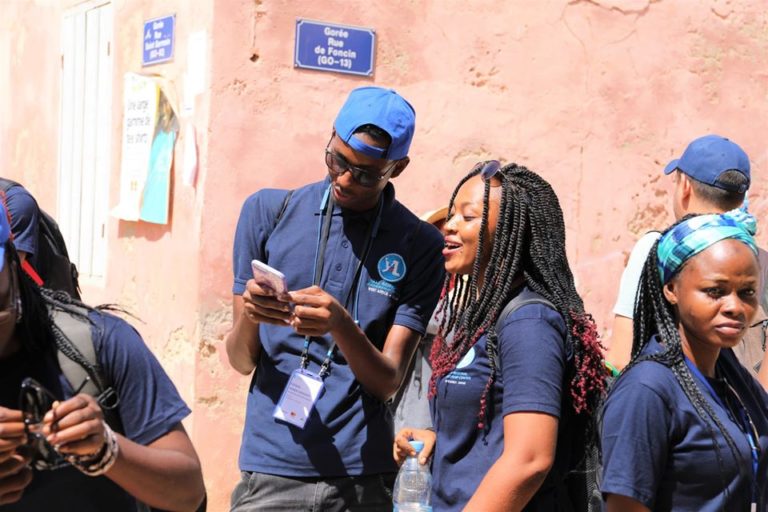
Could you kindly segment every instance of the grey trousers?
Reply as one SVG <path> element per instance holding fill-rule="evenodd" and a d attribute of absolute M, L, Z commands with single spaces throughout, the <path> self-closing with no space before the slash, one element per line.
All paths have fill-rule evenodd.
<path fill-rule="evenodd" d="M 346 512 L 392 512 L 392 489 L 396 474 L 387 474 L 351 477 L 327 478 L 297 478 L 247 472 L 242 472 L 240 481 L 235 488 L 231 497 L 231 512 Z"/>

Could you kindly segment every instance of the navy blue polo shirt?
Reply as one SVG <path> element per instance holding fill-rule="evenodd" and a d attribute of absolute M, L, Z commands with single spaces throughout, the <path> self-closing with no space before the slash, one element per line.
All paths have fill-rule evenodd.
<path fill-rule="evenodd" d="M 529 511 L 569 510 L 562 483 L 570 462 L 568 453 L 573 433 L 571 423 L 572 410 L 565 383 L 569 352 L 566 346 L 566 327 L 561 315 L 550 307 L 540 304 L 529 304 L 518 309 L 503 319 L 498 334 L 498 356 L 497 373 L 488 401 L 488 427 L 484 430 L 477 429 L 481 395 L 491 374 L 486 346 L 488 337 L 483 335 L 459 362 L 455 370 L 440 379 L 431 406 L 437 438 L 432 465 L 433 477 L 433 508 L 442 511 L 459 511 L 464 509 L 490 468 L 502 454 L 504 445 L 504 415 L 520 412 L 539 412 L 559 418 L 558 441 L 554 465 L 546 479 L 524 510 Z"/>
<path fill-rule="evenodd" d="M 304 340 L 288 326 L 260 325 L 262 350 L 249 390 L 239 465 L 242 470 L 285 476 L 310 477 L 328 477 L 371 474 L 397 471 L 390 451 L 393 436 L 391 416 L 385 404 L 365 392 L 354 376 L 341 352 L 337 349 L 323 392 L 303 430 L 275 420 L 272 414 L 292 372 L 298 368 Z M 363 267 L 359 287 L 352 295 L 357 297 L 357 318 L 368 339 L 381 350 L 392 324 L 402 325 L 423 334 L 438 299 L 444 275 L 443 238 L 437 229 L 421 221 L 395 199 L 393 186 L 389 183 L 384 190 L 380 224 Z M 286 191 L 262 190 L 247 198 L 240 215 L 234 242 L 234 294 L 243 294 L 247 280 L 252 279 L 251 260 L 258 259 L 284 272 L 290 291 L 312 286 L 319 234 L 321 201 L 329 185 L 328 179 L 295 190 L 279 222 L 272 232 L 274 219 L 282 204 Z M 359 214 L 335 206 L 333 213 L 320 286 L 344 304 L 351 288 L 359 260 L 365 249 L 369 224 L 375 220 L 377 209 Z M 317 372 L 332 342 L 330 335 L 312 339 L 309 370 Z"/>
<path fill-rule="evenodd" d="M 696 381 L 705 399 L 734 441 L 738 454 L 736 458 L 719 429 L 715 426 L 712 432 L 698 414 L 670 369 L 656 362 L 644 361 L 633 367 L 620 378 L 607 398 L 602 426 L 603 477 L 601 487 L 603 494 L 616 494 L 630 497 L 654 511 L 685 510 L 708 511 L 737 511 L 750 509 L 752 466 L 748 441 L 731 412 L 724 409 L 700 383 Z M 768 396 L 759 384 L 739 363 L 731 350 L 722 350 L 716 366 L 720 379 L 708 379 L 721 398 L 726 396 L 725 379 L 735 390 L 745 405 L 758 431 L 762 450 L 758 468 L 759 510 L 765 510 L 768 468 Z M 664 349 L 654 337 L 642 354 L 654 354 Z M 722 462 L 719 462 L 712 435 L 716 438 Z"/>

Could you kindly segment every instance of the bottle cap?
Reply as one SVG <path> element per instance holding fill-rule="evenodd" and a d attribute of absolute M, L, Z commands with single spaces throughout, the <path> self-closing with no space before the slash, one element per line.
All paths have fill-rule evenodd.
<path fill-rule="evenodd" d="M 412 440 L 408 443 L 416 450 L 417 454 L 421 452 L 424 447 L 424 445 L 423 441 Z"/>

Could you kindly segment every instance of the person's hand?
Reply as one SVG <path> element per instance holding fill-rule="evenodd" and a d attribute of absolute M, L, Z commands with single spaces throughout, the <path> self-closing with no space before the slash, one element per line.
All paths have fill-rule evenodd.
<path fill-rule="evenodd" d="M 32 471 L 27 465 L 29 461 L 27 457 L 17 452 L 17 449 L 26 444 L 27 438 L 24 428 L 23 417 L 21 411 L 0 407 L 0 505 L 12 503 L 18 501 L 27 485 L 32 481 Z"/>
<path fill-rule="evenodd" d="M 98 454 L 106 442 L 103 415 L 102 411 L 94 397 L 81 393 L 61 403 L 55 402 L 51 410 L 45 415 L 43 432 L 48 442 L 59 452 L 64 455 L 70 455 L 89 456 Z"/>
<path fill-rule="evenodd" d="M 298 334 L 309 336 L 321 336 L 339 327 L 347 320 L 351 321 L 349 314 L 343 306 L 332 296 L 316 285 L 305 289 L 289 293 L 290 299 L 295 305 L 291 325 Z"/>
<path fill-rule="evenodd" d="M 28 459 L 18 453 L 14 453 L 0 464 L 0 505 L 10 504 L 18 501 L 21 497 L 25 488 L 28 486 L 32 479 L 33 474 L 28 465 Z"/>
<path fill-rule="evenodd" d="M 242 296 L 244 303 L 243 315 L 254 323 L 264 323 L 281 325 L 285 325 L 289 323 L 292 315 L 290 303 L 286 301 L 287 297 L 276 297 L 272 290 L 263 287 L 256 283 L 254 279 L 249 279 L 246 284 L 246 289 Z"/>
<path fill-rule="evenodd" d="M 11 458 L 16 452 L 17 448 L 27 443 L 27 436 L 24 427 L 22 411 L 0 407 L 0 464 Z"/>
<path fill-rule="evenodd" d="M 408 456 L 415 456 L 416 452 L 409 442 L 415 440 L 424 442 L 424 446 L 419 455 L 419 463 L 423 465 L 427 463 L 432 454 L 436 440 L 436 435 L 434 431 L 425 429 L 417 429 L 406 427 L 397 432 L 393 445 L 393 457 L 400 466 Z"/>

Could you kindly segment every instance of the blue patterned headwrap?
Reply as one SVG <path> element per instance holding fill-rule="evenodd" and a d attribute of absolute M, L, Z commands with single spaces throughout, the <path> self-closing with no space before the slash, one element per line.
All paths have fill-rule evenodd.
<path fill-rule="evenodd" d="M 718 242 L 725 239 L 735 239 L 744 243 L 757 255 L 758 250 L 753 236 L 757 228 L 756 219 L 744 209 L 740 208 L 721 214 L 711 214 L 695 216 L 678 224 L 661 237 L 657 248 L 658 266 L 662 281 L 665 285 L 680 269 L 684 263 L 692 257 Z"/>

